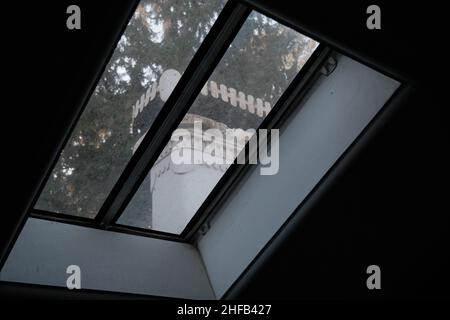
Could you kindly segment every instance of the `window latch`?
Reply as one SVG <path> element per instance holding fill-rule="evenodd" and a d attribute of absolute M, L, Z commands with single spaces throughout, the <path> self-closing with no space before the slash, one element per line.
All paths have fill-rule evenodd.
<path fill-rule="evenodd" d="M 330 56 L 322 66 L 320 71 L 323 75 L 328 76 L 336 69 L 337 64 L 337 60 L 332 56 Z"/>

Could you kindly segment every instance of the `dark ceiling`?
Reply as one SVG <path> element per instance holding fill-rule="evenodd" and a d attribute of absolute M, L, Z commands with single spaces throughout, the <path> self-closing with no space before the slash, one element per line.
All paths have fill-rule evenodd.
<path fill-rule="evenodd" d="M 448 156 L 444 152 L 448 147 L 448 104 L 443 104 L 440 74 L 444 75 L 447 62 L 443 57 L 443 9 L 414 2 L 394 5 L 377 1 L 382 11 L 382 30 L 370 31 L 365 26 L 367 1 L 354 4 L 339 2 L 327 3 L 316 1 L 299 4 L 293 0 L 253 1 L 268 12 L 327 42 L 339 50 L 391 73 L 399 74 L 415 85 L 413 92 L 339 179 L 310 211 L 306 220 L 238 294 L 239 298 L 357 298 L 448 297 L 450 284 L 449 267 L 450 219 L 448 202 L 444 200 L 448 192 Z M 11 87 L 4 93 L 12 95 L 3 106 L 12 114 L 1 118 L 8 151 L 4 148 L 6 179 L 2 179 L 7 206 L 1 221 L 0 249 L 4 249 L 23 220 L 25 212 L 62 141 L 62 137 L 77 111 L 77 104 L 110 50 L 133 6 L 123 1 L 65 1 L 21 3 L 5 10 L 4 29 L 4 70 L 12 71 L 5 80 Z M 382 291 L 368 291 L 365 285 L 365 268 L 371 264 L 379 264 L 382 270 Z M 65 10 L 69 4 L 78 4 L 82 10 L 82 30 L 67 31 Z M 0 285 L 3 291 L 20 297 L 25 292 Z"/>

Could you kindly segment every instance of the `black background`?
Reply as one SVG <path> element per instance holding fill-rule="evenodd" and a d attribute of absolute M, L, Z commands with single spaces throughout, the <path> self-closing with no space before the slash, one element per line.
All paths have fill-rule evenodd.
<path fill-rule="evenodd" d="M 279 0 L 258 1 L 290 23 L 299 25 L 342 49 L 404 77 L 414 84 L 414 92 L 373 138 L 308 215 L 297 231 L 239 293 L 238 298 L 290 299 L 303 298 L 448 298 L 450 294 L 450 263 L 449 259 L 450 225 L 448 198 L 448 103 L 446 99 L 449 61 L 447 56 L 444 5 L 440 2 L 375 2 L 382 10 L 382 29 L 371 31 L 366 28 L 366 7 L 373 2 L 315 1 L 303 2 Z M 2 118 L 2 170 L 3 208 L 0 223 L 0 250 L 5 247 L 30 203 L 71 119 L 76 111 L 73 106 L 93 77 L 112 41 L 117 38 L 121 20 L 127 17 L 130 6 L 124 1 L 75 1 L 19 2 L 15 5 L 2 4 Z M 66 29 L 66 7 L 77 3 L 82 9 L 82 30 L 72 31 Z M 380 265 L 382 272 L 382 290 L 369 291 L 366 287 L 366 267 L 371 264 Z M 36 297 L 31 290 L 22 290 L 0 283 L 2 297 Z M 41 297 L 56 297 L 47 291 L 37 294 Z"/>

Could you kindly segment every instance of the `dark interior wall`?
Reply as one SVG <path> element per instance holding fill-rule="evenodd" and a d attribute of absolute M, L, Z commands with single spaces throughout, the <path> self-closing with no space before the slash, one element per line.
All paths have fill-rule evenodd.
<path fill-rule="evenodd" d="M 382 30 L 370 31 L 365 28 L 365 8 L 372 3 L 310 2 L 298 4 L 288 0 L 271 1 L 265 0 L 257 4 L 292 24 L 297 24 L 351 54 L 403 75 L 415 84 L 414 94 L 369 145 L 309 216 L 299 229 L 241 293 L 239 297 L 353 297 L 448 296 L 449 277 L 446 273 L 449 267 L 448 249 L 449 237 L 449 207 L 444 197 L 448 189 L 448 118 L 447 103 L 443 100 L 446 66 L 442 41 L 444 37 L 444 10 L 436 5 L 406 2 L 402 3 L 377 2 L 382 9 Z M 108 44 L 114 39 L 133 6 L 125 1 L 59 1 L 20 3 L 4 8 L 4 69 L 8 72 L 4 111 L 9 113 L 1 118 L 5 147 L 2 158 L 7 160 L 2 181 L 6 205 L 0 226 L 0 249 L 4 249 L 15 230 L 20 227 L 20 218 L 28 206 L 61 141 L 61 136 L 75 113 L 79 94 L 92 80 L 107 53 Z M 365 267 L 369 264 L 379 264 L 382 269 L 382 292 L 370 292 L 364 287 Z M 77 3 L 82 9 L 82 31 L 67 31 L 65 24 L 67 5 Z"/>
<path fill-rule="evenodd" d="M 250 283 L 236 296 L 244 298 L 390 298 L 449 297 L 450 278 L 448 272 L 450 265 L 448 250 L 450 222 L 445 182 L 449 177 L 445 167 L 450 161 L 443 151 L 445 141 L 443 128 L 437 125 L 439 110 L 437 105 L 425 107 L 432 112 L 422 112 L 429 98 L 414 95 L 366 147 L 328 191 L 308 213 L 298 229 L 251 279 Z M 369 291 L 366 286 L 366 267 L 373 264 L 380 265 L 382 291 Z"/>
<path fill-rule="evenodd" d="M 448 68 L 442 65 L 444 53 L 440 48 L 444 29 L 438 8 L 430 5 L 377 3 L 382 9 L 382 30 L 371 32 L 361 26 L 363 18 L 361 14 L 369 3 L 342 6 L 341 3 L 308 5 L 306 10 L 289 10 L 289 2 L 279 1 L 267 6 L 277 15 L 282 16 L 293 23 L 297 22 L 341 48 L 348 48 L 349 52 L 405 76 L 414 87 L 411 95 L 351 164 L 330 189 L 310 211 L 300 226 L 237 296 L 243 298 L 358 298 L 449 297 L 450 277 L 448 273 L 450 262 L 449 256 L 450 230 L 449 206 L 447 201 L 449 170 L 449 157 L 446 151 L 449 140 L 448 111 L 442 77 Z M 366 286 L 366 267 L 372 264 L 380 265 L 382 273 L 382 291 L 369 291 Z"/>
<path fill-rule="evenodd" d="M 35 285 L 30 285 L 5 282 L 1 284 L 0 291 L 0 298 L 4 298 L 22 300 L 24 299 L 29 300 L 71 300 L 75 299 L 82 300 L 159 300 L 159 298 L 146 295 L 128 294 L 119 293 L 115 292 L 86 290 L 87 289 L 72 290 L 68 290 L 65 288 L 49 286 Z"/>

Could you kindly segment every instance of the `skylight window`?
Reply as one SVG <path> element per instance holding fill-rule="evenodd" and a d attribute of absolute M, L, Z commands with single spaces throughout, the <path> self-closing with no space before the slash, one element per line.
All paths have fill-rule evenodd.
<path fill-rule="evenodd" d="M 212 210 L 204 208 L 218 199 L 222 183 L 233 182 L 228 178 L 238 167 L 230 168 L 237 159 L 238 164 L 254 164 L 261 159 L 261 150 L 256 143 L 257 130 L 268 126 L 280 116 L 287 99 L 303 87 L 298 83 L 309 78 L 309 73 L 318 73 L 318 65 L 323 63 L 323 53 L 321 49 L 306 70 L 300 72 L 316 50 L 318 42 L 260 13 L 237 1 L 142 0 L 138 5 L 115 49 L 97 85 L 32 210 L 32 216 L 54 219 L 119 231 L 150 235 L 167 239 L 189 241 Z M 259 156 L 248 159 L 250 154 L 242 152 L 248 144 Z M 282 94 L 286 94 L 274 114 L 273 110 Z"/>
<path fill-rule="evenodd" d="M 171 233 L 180 234 L 222 177 L 235 157 L 244 147 L 252 131 L 256 130 L 280 97 L 317 47 L 317 42 L 257 12 L 253 12 L 249 16 L 218 65 L 187 113 L 178 128 L 129 204 L 118 220 L 118 224 Z M 173 153 L 190 156 L 192 161 L 182 164 L 174 162 Z M 175 79 L 179 76 L 178 70 L 165 70 L 160 78 Z M 182 141 L 190 141 L 188 145 L 177 143 L 177 137 Z M 226 152 L 229 147 L 235 150 L 235 154 Z M 217 133 L 211 137 L 210 133 L 212 128 Z M 225 139 L 230 135 L 236 133 L 230 140 Z"/>
<path fill-rule="evenodd" d="M 142 0 L 139 4 L 116 48 L 66 145 L 37 202 L 34 209 L 88 218 L 94 218 L 123 171 L 133 154 L 133 149 L 150 127 L 158 113 L 216 19 L 226 0 L 181 1 L 173 0 Z M 176 73 L 166 71 L 176 69 Z"/>

